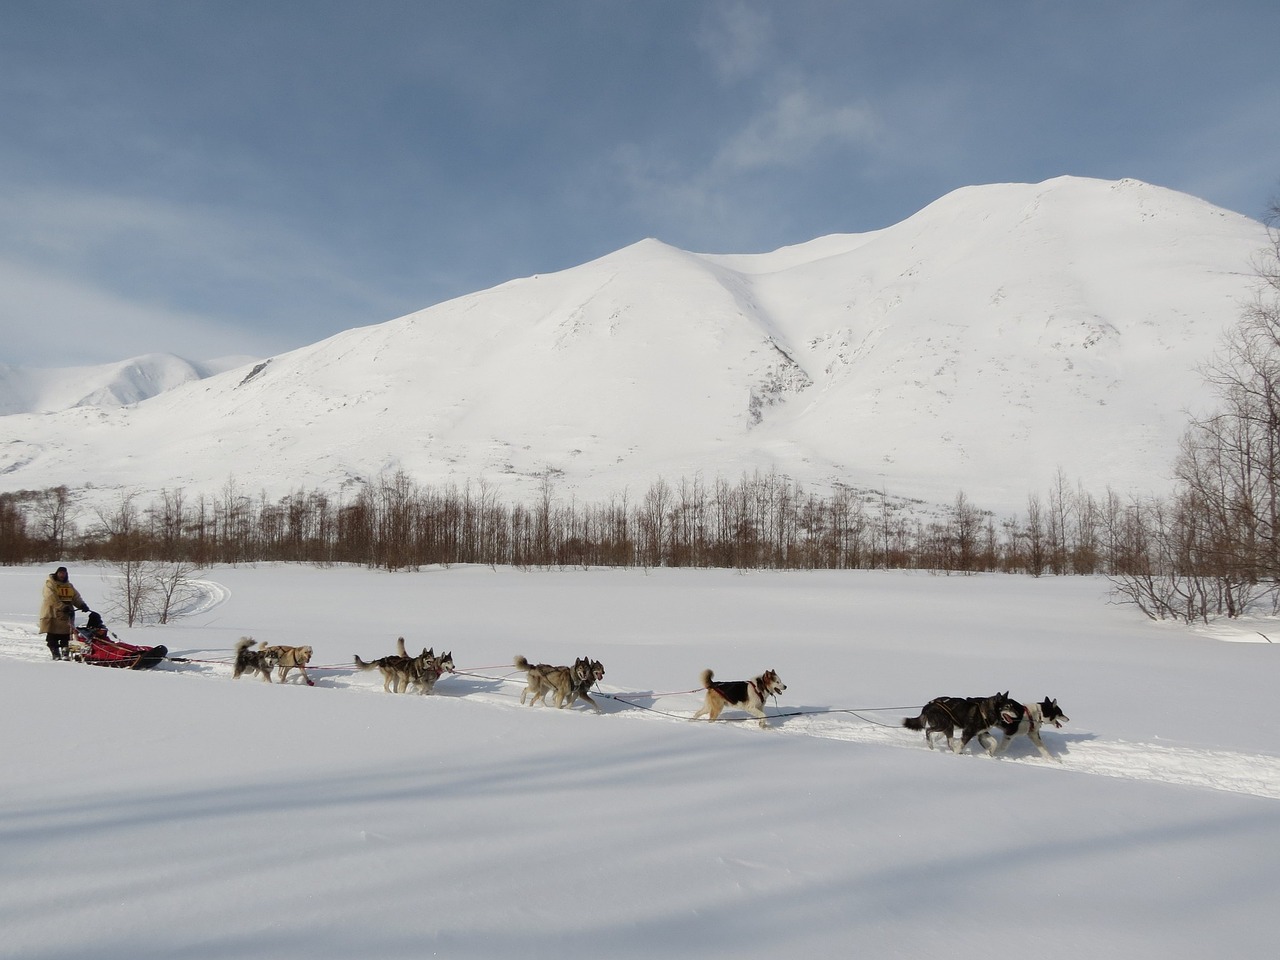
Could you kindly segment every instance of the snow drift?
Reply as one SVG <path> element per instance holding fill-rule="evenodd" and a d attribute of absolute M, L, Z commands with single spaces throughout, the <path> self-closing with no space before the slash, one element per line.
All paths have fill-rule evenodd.
<path fill-rule="evenodd" d="M 45 568 L 0 568 L 0 701 L 6 708 L 0 862 L 1 953 L 22 958 L 275 958 L 709 957 L 843 956 L 988 958 L 993 951 L 1054 959 L 1267 956 L 1280 930 L 1273 903 L 1280 872 L 1280 727 L 1271 703 L 1278 646 L 1146 620 L 1105 600 L 1105 581 L 1088 578 L 945 577 L 869 571 L 747 574 L 699 570 L 528 572 L 459 567 L 396 575 L 358 569 L 260 566 L 209 570 L 201 598 L 180 622 L 122 633 L 192 660 L 141 674 L 51 661 L 31 625 Z M 1042 761 L 1024 738 L 1001 759 L 929 751 L 899 720 L 935 694 L 989 694 L 999 687 L 1025 700 L 1055 695 L 1072 721 L 1044 738 L 1060 762 Z M 523 677 L 503 680 L 515 653 L 559 663 L 587 654 L 606 664 L 604 714 L 519 705 Z M 701 697 L 689 692 L 706 666 L 728 680 L 776 667 L 788 686 L 766 731 L 751 723 L 688 721 Z M 432 696 L 383 694 L 380 678 L 353 670 L 350 657 L 389 654 L 401 633 L 409 644 L 451 649 L 463 674 L 442 679 Z M 242 632 L 270 642 L 312 642 L 317 687 L 231 679 L 228 657 Z M 92 606 L 109 611 L 114 571 L 72 565 L 73 578 Z"/>

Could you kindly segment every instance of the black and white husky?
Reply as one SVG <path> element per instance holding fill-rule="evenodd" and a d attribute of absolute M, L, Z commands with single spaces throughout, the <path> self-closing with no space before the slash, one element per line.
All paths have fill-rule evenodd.
<path fill-rule="evenodd" d="M 726 706 L 741 709 L 759 718 L 759 727 L 766 728 L 766 715 L 764 711 L 764 704 L 768 697 L 777 695 L 787 689 L 776 672 L 771 669 L 749 681 L 714 681 L 713 670 L 705 669 L 701 676 L 702 685 L 707 691 L 703 706 L 692 716 L 695 720 L 706 714 L 710 720 L 715 721 Z"/>
<path fill-rule="evenodd" d="M 938 697 L 924 705 L 919 716 L 903 718 L 902 725 L 908 729 L 924 731 L 928 747 L 933 748 L 933 734 L 942 733 L 950 749 L 956 753 L 962 752 L 972 739 L 976 738 L 990 756 L 996 749 L 995 739 L 988 732 L 989 728 L 1004 723 L 1014 721 L 1023 709 L 1022 705 L 1010 699 L 1007 691 L 983 698 L 965 697 Z M 961 741 L 957 744 L 953 738 L 957 729 L 961 730 Z"/>
<path fill-rule="evenodd" d="M 1040 735 L 1040 729 L 1046 723 L 1050 723 L 1055 727 L 1059 728 L 1070 719 L 1059 707 L 1056 700 L 1046 697 L 1042 702 L 1022 705 L 1017 718 L 1004 719 L 998 724 L 1003 731 L 1003 738 L 996 750 L 995 754 L 1002 754 L 1017 735 L 1024 734 L 1028 736 L 1045 759 L 1056 759 L 1045 746 Z"/>

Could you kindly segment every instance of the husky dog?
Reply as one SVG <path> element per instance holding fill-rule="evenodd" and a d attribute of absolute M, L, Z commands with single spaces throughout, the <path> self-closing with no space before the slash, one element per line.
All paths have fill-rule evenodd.
<path fill-rule="evenodd" d="M 313 651 L 310 645 L 299 646 L 277 645 L 265 647 L 263 652 L 271 655 L 278 669 L 278 682 L 284 683 L 290 670 L 297 669 L 308 686 L 315 686 L 313 682 L 306 672 L 306 667 L 312 657 Z"/>
<path fill-rule="evenodd" d="M 453 661 L 451 653 L 445 653 L 438 656 L 434 654 L 434 648 L 425 648 L 417 657 L 410 657 L 407 653 L 403 636 L 397 639 L 398 655 L 403 662 L 399 666 L 399 675 L 395 692 L 406 692 L 410 686 L 417 686 L 420 693 L 427 694 L 432 692 L 436 680 L 445 672 L 453 672 Z"/>
<path fill-rule="evenodd" d="M 1021 705 L 1010 699 L 1007 691 L 984 698 L 939 697 L 930 701 L 923 707 L 919 716 L 914 718 L 903 718 L 902 725 L 911 730 L 924 730 L 927 744 L 933 748 L 933 734 L 942 732 L 952 752 L 961 753 L 975 736 L 989 755 L 993 754 L 996 740 L 986 731 L 999 723 L 1014 720 L 1021 712 Z M 956 728 L 963 730 L 959 745 L 952 739 Z"/>
<path fill-rule="evenodd" d="M 532 664 L 522 655 L 518 655 L 512 660 L 515 668 L 527 673 L 526 688 L 522 691 L 520 703 L 525 704 L 527 699 L 530 706 L 540 701 L 545 705 L 546 694 L 555 691 L 564 691 L 566 695 L 573 682 L 572 668 L 565 666 L 554 666 L 546 663 Z"/>
<path fill-rule="evenodd" d="M 434 655 L 433 648 L 426 648 L 416 657 L 408 657 L 403 637 L 398 637 L 397 642 L 398 653 L 382 657 L 370 662 L 363 661 L 357 654 L 354 658 L 354 665 L 361 670 L 379 669 L 384 679 L 384 692 L 404 693 L 410 684 L 417 681 Z"/>
<path fill-rule="evenodd" d="M 1040 728 L 1047 722 L 1058 728 L 1070 720 L 1059 707 L 1056 700 L 1047 697 L 1041 702 L 1022 706 L 1017 717 L 1009 720 L 1002 718 L 999 724 L 1004 736 L 995 752 L 997 755 L 1005 752 L 1011 740 L 1020 734 L 1024 734 L 1028 736 L 1045 759 L 1056 759 L 1045 746 L 1040 736 Z"/>
<path fill-rule="evenodd" d="M 788 689 L 776 672 L 771 668 L 750 681 L 714 681 L 713 670 L 707 669 L 701 673 L 701 684 L 707 691 L 703 706 L 692 716 L 695 720 L 706 714 L 710 720 L 715 721 L 726 706 L 741 709 L 759 718 L 759 727 L 766 728 L 766 715 L 763 708 L 768 696 L 775 696 Z"/>
<path fill-rule="evenodd" d="M 375 669 L 381 670 L 384 682 L 384 692 L 400 692 L 400 686 L 399 678 L 402 672 L 402 666 L 409 658 L 401 657 L 397 655 L 388 655 L 372 661 L 364 661 L 357 653 L 353 658 L 354 665 L 358 670 L 365 671 Z"/>
<path fill-rule="evenodd" d="M 260 644 L 258 649 L 251 649 L 256 642 L 253 637 L 241 637 L 236 646 L 233 673 L 233 679 L 238 679 L 245 671 L 251 674 L 257 673 L 267 682 L 271 682 L 271 672 L 275 665 L 275 661 L 267 651 L 264 644 Z"/>
<path fill-rule="evenodd" d="M 413 685 L 417 687 L 420 694 L 431 694 L 438 679 L 445 673 L 452 673 L 454 669 L 454 661 L 450 651 L 437 656 L 430 655 L 430 651 L 424 651 L 424 655 L 420 658 L 413 658 L 412 677 L 407 685 Z"/>
<path fill-rule="evenodd" d="M 587 701 L 598 714 L 603 712 L 597 703 L 589 694 L 590 687 L 604 678 L 605 673 L 602 662 L 585 657 L 576 660 L 571 672 L 572 682 L 567 694 L 557 706 L 563 707 L 570 706 L 579 698 Z"/>
<path fill-rule="evenodd" d="M 580 698 L 586 700 L 598 712 L 602 712 L 597 704 L 587 691 L 598 680 L 604 677 L 604 669 L 600 661 L 593 661 L 589 657 L 577 658 L 573 666 L 555 666 L 548 664 L 531 664 L 524 656 L 516 656 L 513 661 L 514 667 L 527 673 L 526 687 L 521 696 L 521 703 L 528 701 L 531 706 L 540 701 L 546 706 L 546 695 L 554 692 L 556 708 L 563 708 L 570 705 Z"/>

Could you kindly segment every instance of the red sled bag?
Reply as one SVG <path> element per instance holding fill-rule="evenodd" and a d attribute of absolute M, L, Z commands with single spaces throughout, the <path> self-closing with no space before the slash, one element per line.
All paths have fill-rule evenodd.
<path fill-rule="evenodd" d="M 151 669 L 167 657 L 167 649 L 164 645 L 152 646 L 143 646 L 126 643 L 111 637 L 105 627 L 90 629 L 77 627 L 71 654 L 72 658 L 88 664 L 128 669 Z"/>

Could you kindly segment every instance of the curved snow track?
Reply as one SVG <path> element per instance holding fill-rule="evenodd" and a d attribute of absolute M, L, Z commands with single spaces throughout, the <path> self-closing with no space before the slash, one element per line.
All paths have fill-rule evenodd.
<path fill-rule="evenodd" d="M 1280 799 L 1280 756 L 1098 739 L 1089 732 L 1045 730 L 1046 743 L 1059 762 L 1042 760 L 1023 737 L 1013 743 L 1008 754 L 995 760 L 976 752 L 965 757 L 985 762 L 1031 764 L 1065 772 L 1205 788 L 1271 799 Z M 917 750 L 927 749 L 920 735 L 902 730 L 897 721 L 910 707 L 846 709 L 818 707 L 771 707 L 771 728 L 785 736 L 803 736 Z M 605 686 L 597 699 L 606 714 L 661 722 L 688 723 L 702 693 L 657 695 L 620 692 Z M 488 668 L 504 675 L 461 673 L 440 679 L 435 696 L 462 698 L 499 707 L 529 709 L 518 704 L 523 677 Z M 49 656 L 30 622 L 0 620 L 0 657 L 41 662 Z M 318 687 L 384 695 L 377 674 L 363 674 L 346 665 L 319 665 L 311 668 Z M 198 652 L 190 651 L 186 660 L 169 661 L 162 669 L 192 677 L 230 680 L 231 666 L 225 651 L 214 651 L 210 659 L 198 659 Z M 186 617 L 206 613 L 227 600 L 231 590 L 214 580 L 197 580 L 177 615 Z M 720 722 L 735 722 L 750 718 L 730 711 Z M 941 762 L 950 758 L 942 751 Z"/>
<path fill-rule="evenodd" d="M 1280 800 L 1280 757 L 1134 742 L 1100 740 L 1087 733 L 1046 729 L 1042 734 L 1050 751 L 1059 759 L 1057 763 L 1041 759 L 1024 737 L 1014 741 L 1007 756 L 992 760 L 977 752 L 975 758 L 997 762 L 1027 763 L 1065 771 L 1100 775 L 1119 779 L 1144 780 L 1201 787 Z M 900 747 L 907 746 L 926 749 L 919 734 L 907 734 L 899 727 L 857 720 L 840 720 L 823 716 L 789 719 L 782 729 L 804 735 Z M 868 711 L 858 711 L 865 717 L 877 718 Z"/>

